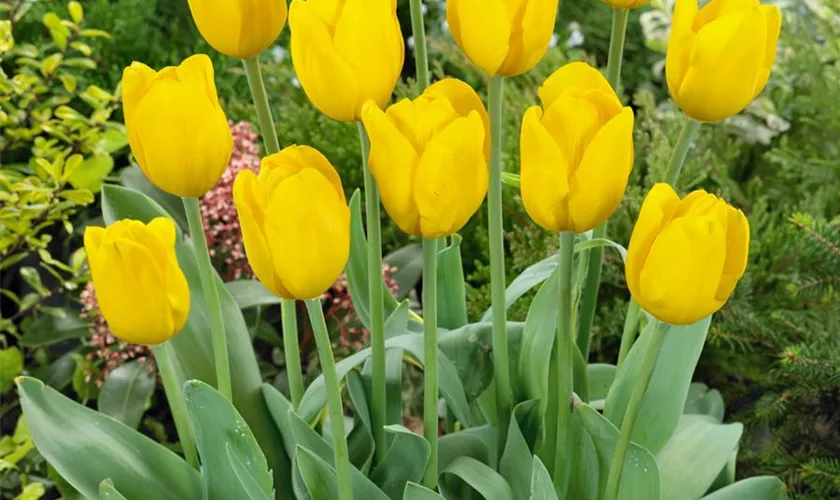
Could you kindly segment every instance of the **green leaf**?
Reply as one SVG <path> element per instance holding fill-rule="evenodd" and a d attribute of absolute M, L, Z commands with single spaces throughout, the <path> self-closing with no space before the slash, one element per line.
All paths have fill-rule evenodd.
<path fill-rule="evenodd" d="M 508 308 L 518 299 L 524 295 L 534 287 L 548 279 L 557 266 L 557 259 L 556 254 L 554 254 L 530 266 L 526 269 L 510 283 L 505 292 L 505 307 Z M 492 318 L 492 306 L 484 313 L 481 322 L 489 322 Z"/>
<path fill-rule="evenodd" d="M 469 457 L 459 457 L 450 463 L 441 473 L 441 480 L 439 488 L 445 498 L 452 500 L 463 498 L 454 494 L 455 488 L 459 480 L 465 483 L 480 494 L 486 500 L 513 500 L 517 498 L 504 478 L 497 472 L 485 464 Z"/>
<path fill-rule="evenodd" d="M 589 386 L 589 396 L 590 402 L 606 399 L 609 390 L 615 378 L 616 370 L 616 365 L 594 363 L 587 366 Z"/>
<path fill-rule="evenodd" d="M 539 458 L 534 455 L 532 467 L 532 475 L 530 485 L 530 500 L 558 500 L 551 477 L 545 466 Z"/>
<path fill-rule="evenodd" d="M 257 280 L 237 280 L 226 283 L 225 286 L 238 304 L 241 309 L 245 309 L 257 306 L 265 306 L 278 304 L 282 301 Z"/>
<path fill-rule="evenodd" d="M 115 487 L 113 482 L 110 478 L 102 481 L 99 486 L 99 500 L 127 500 Z"/>
<path fill-rule="evenodd" d="M 558 320 L 557 303 L 559 292 L 559 287 L 562 271 L 556 266 L 547 281 L 540 287 L 529 309 L 522 336 L 522 345 L 518 362 L 519 375 L 525 390 L 526 397 L 538 401 L 540 406 L 540 413 L 544 416 L 548 402 L 548 381 L 550 360 L 553 352 Z"/>
<path fill-rule="evenodd" d="M 683 412 L 686 414 L 698 414 L 711 416 L 719 423 L 723 422 L 725 410 L 723 398 L 721 394 L 718 390 L 710 390 L 709 387 L 701 383 L 692 383 L 689 388 L 686 403 Z"/>
<path fill-rule="evenodd" d="M 102 186 L 101 193 L 103 217 L 108 225 L 122 219 L 132 219 L 147 223 L 158 217 L 169 217 L 167 211 L 150 197 L 139 191 L 114 185 L 106 184 Z"/>
<path fill-rule="evenodd" d="M 783 500 L 787 497 L 784 483 L 774 476 L 759 476 L 742 480 L 704 497 L 703 500 Z"/>
<path fill-rule="evenodd" d="M 159 189 L 147 179 L 140 168 L 135 166 L 130 166 L 122 170 L 120 174 L 120 182 L 123 186 L 144 194 L 160 208 L 161 212 L 169 214 L 181 229 L 183 231 L 188 231 L 188 223 L 183 205 L 180 198 L 165 192 Z"/>
<path fill-rule="evenodd" d="M 82 189 L 64 190 L 59 193 L 60 197 L 65 199 L 78 205 L 84 206 L 88 205 L 94 201 L 94 197 L 93 192 L 88 189 L 84 188 Z"/>
<path fill-rule="evenodd" d="M 473 458 L 484 463 L 496 463 L 497 435 L 496 428 L 490 425 L 470 428 L 442 436 L 439 440 L 439 468 L 443 469 L 456 459 L 464 456 Z"/>
<path fill-rule="evenodd" d="M 49 294 L 49 291 L 43 286 L 39 271 L 32 267 L 25 266 L 20 269 L 20 275 L 24 282 L 32 288 L 36 292 L 41 295 Z"/>
<path fill-rule="evenodd" d="M 296 452 L 296 460 L 307 489 L 314 500 L 335 500 L 338 496 L 338 488 L 335 470 L 329 463 L 305 447 L 298 445 Z M 357 477 L 365 478 L 360 474 L 353 477 L 352 488 L 354 498 L 369 500 L 386 500 L 389 498 L 370 481 L 356 481 Z"/>
<path fill-rule="evenodd" d="M 24 486 L 20 494 L 16 496 L 14 500 L 38 500 L 46 494 L 46 489 L 43 483 L 37 482 L 31 482 L 25 486 Z"/>
<path fill-rule="evenodd" d="M 209 494 L 208 498 L 221 500 L 248 497 L 247 491 L 230 464 L 228 453 L 243 462 L 248 479 L 257 485 L 260 491 L 273 498 L 273 483 L 264 454 L 247 424 L 229 401 L 216 390 L 205 383 L 197 380 L 190 380 L 184 384 L 184 394 L 195 431 L 196 443 L 201 460 L 205 489 Z"/>
<path fill-rule="evenodd" d="M 242 458 L 234 451 L 230 443 L 226 443 L 226 452 L 229 464 L 240 484 L 247 494 L 249 500 L 271 500 L 272 497 L 262 489 L 250 472 L 247 464 L 243 462 Z"/>
<path fill-rule="evenodd" d="M 114 167 L 114 160 L 109 154 L 100 154 L 91 157 L 86 160 L 68 176 L 68 180 L 71 185 L 77 189 L 86 189 L 95 192 L 100 190 L 105 178 L 110 174 Z"/>
<path fill-rule="evenodd" d="M 513 411 L 507 436 L 507 441 L 499 465 L 499 471 L 506 480 L 517 498 L 526 498 L 531 493 L 532 469 L 532 447 L 541 433 L 541 427 L 538 401 L 530 400 L 516 405 Z"/>
<path fill-rule="evenodd" d="M 97 144 L 97 148 L 109 154 L 113 154 L 128 145 L 128 141 L 124 125 L 113 122 L 108 122 L 108 127 L 102 135 L 100 140 Z M 134 171 L 138 171 L 142 176 L 142 171 L 134 166 L 130 166 L 122 170 L 121 175 L 121 179 L 129 170 Z M 123 182 L 126 187 L 136 187 L 127 184 Z"/>
<path fill-rule="evenodd" d="M 39 346 L 48 346 L 69 339 L 85 337 L 90 335 L 89 324 L 80 318 L 77 310 L 69 308 L 55 310 L 50 314 L 42 314 L 30 322 L 25 323 L 23 330 L 24 332 L 20 340 L 21 345 L 30 347 Z"/>
<path fill-rule="evenodd" d="M 10 390 L 14 385 L 14 379 L 23 371 L 23 356 L 21 351 L 15 346 L 4 349 L 0 349 L 0 393 L 4 393 Z"/>
<path fill-rule="evenodd" d="M 147 402 L 154 392 L 156 384 L 154 372 L 149 370 L 149 365 L 133 361 L 121 366 L 110 372 L 103 385 L 98 398 L 98 407 L 99 411 L 120 421 L 134 429 L 138 429 Z"/>
<path fill-rule="evenodd" d="M 444 497 L 435 492 L 424 487 L 416 483 L 408 482 L 403 495 L 403 500 L 444 500 Z"/>
<path fill-rule="evenodd" d="M 400 425 L 390 425 L 385 427 L 385 431 L 394 435 L 393 441 L 382 460 L 374 469 L 369 478 L 381 488 L 384 493 L 394 500 L 402 498 L 408 482 L 421 480 L 427 466 L 430 454 L 430 446 L 423 436 L 419 435 Z"/>
<path fill-rule="evenodd" d="M 396 297 L 399 300 L 405 299 L 414 287 L 419 283 L 422 273 L 422 248 L 420 244 L 416 243 L 411 243 L 391 253 L 383 258 L 383 263 L 396 268 L 396 272 L 390 277 L 395 280 L 398 286 Z"/>
<path fill-rule="evenodd" d="M 502 180 L 503 184 L 514 188 L 519 189 L 521 185 L 521 180 L 520 175 L 513 173 L 506 172 L 502 172 Z"/>
<path fill-rule="evenodd" d="M 641 405 L 634 430 L 632 440 L 655 454 L 659 453 L 676 429 L 682 416 L 693 374 L 703 348 L 711 319 L 707 318 L 689 326 L 673 326 L 668 330 L 653 374 Z M 655 322 L 650 322 L 634 344 L 625 361 L 617 371 L 615 381 L 608 394 L 604 414 L 616 427 L 620 426 L 648 345 Z"/>
<path fill-rule="evenodd" d="M 112 418 L 78 404 L 35 379 L 21 376 L 17 382 L 22 407 L 38 450 L 69 483 L 87 497 L 97 498 L 100 481 L 111 478 L 119 491 L 136 492 L 144 498 L 183 500 L 202 497 L 202 492 L 199 474 L 183 460 L 163 446 Z"/>
<path fill-rule="evenodd" d="M 372 432 L 372 428 L 368 403 L 368 397 L 365 387 L 365 381 L 358 371 L 354 370 L 347 375 L 347 391 L 356 413 L 354 424 L 347 437 L 350 461 L 365 474 L 369 472 L 373 457 L 375 447 Z"/>
<path fill-rule="evenodd" d="M 618 500 L 660 499 L 660 480 L 657 461 L 649 451 L 635 443 L 631 442 L 625 459 L 618 492 Z M 618 437 L 618 429 L 599 413 L 590 406 L 585 404 L 575 406 L 575 413 L 579 416 L 583 427 L 592 439 L 595 446 L 599 464 L 599 493 L 598 498 L 602 498 L 612 458 L 615 452 L 615 448 Z"/>
<path fill-rule="evenodd" d="M 744 428 L 741 423 L 719 424 L 714 418 L 704 415 L 684 415 L 675 433 L 657 456 L 657 461 L 660 465 L 661 491 L 662 498 L 673 500 L 693 500 L 702 496 L 709 488 L 729 460 L 737 446 Z"/>
<path fill-rule="evenodd" d="M 437 259 L 437 312 L 439 328 L 454 329 L 467 325 L 466 292 L 465 287 L 466 281 L 464 275 L 460 249 L 462 238 L 457 234 L 453 234 L 451 244 L 438 252 Z"/>
<path fill-rule="evenodd" d="M 68 3 L 68 11 L 73 21 L 78 24 L 83 20 L 83 16 L 84 12 L 81 4 L 77 1 L 73 0 Z"/>

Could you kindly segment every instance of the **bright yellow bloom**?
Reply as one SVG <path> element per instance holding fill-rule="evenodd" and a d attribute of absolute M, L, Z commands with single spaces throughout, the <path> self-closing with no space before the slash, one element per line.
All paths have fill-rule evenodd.
<path fill-rule="evenodd" d="M 774 63 L 781 26 L 781 13 L 776 5 L 760 5 L 758 0 L 712 0 L 698 12 L 697 0 L 676 0 L 666 62 L 667 83 L 672 97 L 688 116 L 696 120 L 710 122 L 722 120 L 741 112 L 764 88 L 768 80 Z"/>
<path fill-rule="evenodd" d="M 633 297 L 641 307 L 663 322 L 678 325 L 691 324 L 719 310 L 732 294 L 746 267 L 750 241 L 749 224 L 744 214 L 713 195 L 701 190 L 695 191 L 681 200 L 670 186 L 664 183 L 655 185 L 645 199 L 632 234 L 626 262 L 626 280 Z"/>
<path fill-rule="evenodd" d="M 286 0 L 187 0 L 194 20 L 201 34 L 214 49 L 228 56 L 243 59 L 257 55 L 271 45 L 281 33 L 286 20 L 287 13 Z"/>
<path fill-rule="evenodd" d="M 178 264 L 175 251 L 176 232 L 174 223 L 169 218 L 156 218 L 147 225 L 135 220 L 121 220 L 106 228 L 89 226 L 84 232 L 84 244 L 100 310 L 115 336 L 131 344 L 156 345 L 164 342 L 179 332 L 187 321 L 190 307 L 190 295 L 188 283 Z"/>
<path fill-rule="evenodd" d="M 140 167 L 148 179 L 160 189 L 180 197 L 199 197 L 214 186 L 224 171 L 230 158 L 233 142 L 226 116 L 218 101 L 212 64 L 206 55 L 201 54 L 188 57 L 179 67 L 167 67 L 158 72 L 139 62 L 134 62 L 124 70 L 122 81 L 123 108 L 128 138 L 133 153 Z"/>
<path fill-rule="evenodd" d="M 469 85 L 456 79 L 445 79 L 434 84 L 415 100 L 404 99 L 389 107 L 384 113 L 372 100 L 364 105 L 362 117 L 371 145 L 369 160 L 371 171 L 377 182 L 386 211 L 402 230 L 410 234 L 434 238 L 450 235 L 461 229 L 480 206 L 487 192 L 488 182 L 487 162 L 489 158 L 490 137 L 488 116 L 479 97 Z"/>
<path fill-rule="evenodd" d="M 633 138 L 634 114 L 630 107 L 624 107 L 607 81 L 598 70 L 582 62 L 564 65 L 548 78 L 539 90 L 542 105 L 529 108 L 523 117 L 520 142 L 521 154 L 521 195 L 526 211 L 537 224 L 551 231 L 585 232 L 605 222 L 617 208 L 624 193 L 633 164 Z"/>
<path fill-rule="evenodd" d="M 293 65 L 300 83 L 308 98 L 320 111 L 336 120 L 351 121 L 360 119 L 362 104 L 371 99 L 382 109 L 389 101 L 404 64 L 404 44 L 396 12 L 396 0 L 293 0 L 290 9 L 291 49 Z"/>
<path fill-rule="evenodd" d="M 541 60 L 548 48 L 555 24 L 558 0 L 448 0 L 447 5 L 447 20 L 455 42 L 477 66 L 489 75 L 512 76 L 524 73 L 531 69 Z"/>
<path fill-rule="evenodd" d="M 330 287 L 343 271 L 349 255 L 350 235 L 350 212 L 347 206 L 340 178 L 334 168 L 320 152 L 308 146 L 291 146 L 262 160 L 259 175 L 247 170 L 240 172 L 234 183 L 234 200 L 239 216 L 248 261 L 262 284 L 279 296 L 288 299 L 308 300 L 318 297 Z"/>

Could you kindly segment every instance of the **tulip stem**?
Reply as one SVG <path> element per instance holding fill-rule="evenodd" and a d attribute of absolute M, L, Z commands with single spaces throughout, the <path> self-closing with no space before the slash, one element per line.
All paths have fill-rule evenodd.
<path fill-rule="evenodd" d="M 581 295 L 579 325 L 577 336 L 577 344 L 584 359 L 588 360 L 595 314 L 597 306 L 604 251 L 603 247 L 585 250 L 581 253 L 580 261 L 585 262 L 588 270 Z M 620 84 L 621 72 L 629 10 L 614 8 L 613 12 L 611 36 L 606 74 L 606 78 L 618 95 Z M 593 230 L 592 238 L 606 238 L 608 226 L 607 220 Z"/>
<path fill-rule="evenodd" d="M 687 154 L 692 142 L 698 131 L 701 123 L 686 117 L 686 121 L 683 126 L 671 156 L 667 173 L 664 181 L 676 189 L 676 184 L 684 164 Z"/>
<path fill-rule="evenodd" d="M 183 393 L 182 380 L 183 376 L 178 373 L 171 359 L 172 353 L 172 345 L 168 341 L 152 347 L 154 358 L 164 386 L 165 392 L 186 461 L 194 468 L 199 469 L 200 464 L 196 449 L 194 434 Z"/>
<path fill-rule="evenodd" d="M 491 126 L 491 156 L 489 168 L 488 216 L 489 222 L 489 245 L 491 272 L 491 295 L 493 338 L 493 360 L 497 410 L 498 414 L 499 446 L 504 447 L 512 406 L 512 396 L 510 376 L 509 351 L 506 315 L 505 290 L 506 286 L 504 248 L 504 232 L 502 212 L 502 185 L 501 176 L 503 168 L 503 123 L 504 81 L 503 77 L 495 76 L 490 79 L 488 103 Z"/>
<path fill-rule="evenodd" d="M 655 368 L 657 360 L 670 325 L 657 321 L 653 328 L 640 370 L 636 378 L 632 393 L 620 428 L 619 435 L 609 471 L 605 492 L 604 500 L 616 500 L 618 495 L 621 476 L 626 456 L 630 443 L 636 419 L 642 402 Z"/>
<path fill-rule="evenodd" d="M 573 232 L 561 232 L 558 253 L 558 270 L 560 274 L 558 304 L 558 323 L 554 345 L 557 362 L 557 393 L 558 403 L 554 474 L 554 483 L 560 498 L 565 497 L 568 484 L 570 465 L 569 455 L 571 439 L 571 415 L 573 392 L 573 351 L 576 347 L 572 328 L 573 322 L 572 306 L 573 268 L 575 237 Z"/>
<path fill-rule="evenodd" d="M 200 275 L 201 286 L 209 316 L 212 343 L 214 354 L 215 369 L 217 378 L 217 388 L 223 396 L 232 402 L 232 391 L 229 358 L 218 286 L 217 276 L 211 262 L 207 246 L 205 233 L 199 206 L 199 200 L 195 198 L 184 198 L 183 203 L 186 213 Z"/>
<path fill-rule="evenodd" d="M 386 437 L 385 433 L 387 396 L 386 387 L 386 366 L 384 324 L 384 286 L 382 282 L 382 272 L 380 204 L 377 186 L 368 164 L 368 158 L 370 147 L 369 139 L 362 123 L 358 122 L 364 173 L 365 205 L 367 231 L 368 283 L 368 290 L 370 302 L 370 332 L 372 356 L 372 396 L 371 412 L 376 464 L 384 458 L 386 450 Z"/>
<path fill-rule="evenodd" d="M 281 299 L 281 318 L 287 373 L 293 407 L 297 408 L 304 392 L 298 336 L 296 301 L 288 299 Z M 259 62 L 259 55 L 243 60 L 244 66 L 258 121 L 266 155 L 277 153 L 280 149 L 279 143 Z"/>
<path fill-rule="evenodd" d="M 437 327 L 437 258 L 438 239 L 423 239 L 423 258 L 422 299 L 424 323 L 424 343 L 425 347 L 424 360 L 424 435 L 430 446 L 430 456 L 423 483 L 427 488 L 435 489 L 437 485 L 438 467 L 438 431 L 439 427 L 438 408 L 439 393 L 438 376 Z"/>
<path fill-rule="evenodd" d="M 634 342 L 639 322 L 641 312 L 641 308 L 635 300 L 631 298 L 629 303 L 622 335 L 621 340 L 617 364 L 617 368 L 624 362 Z"/>
<path fill-rule="evenodd" d="M 325 320 L 322 305 L 319 299 L 306 300 L 306 305 L 315 339 L 327 393 L 328 410 L 330 415 L 331 431 L 333 440 L 334 462 L 338 486 L 338 499 L 343 500 L 351 500 L 353 496 L 348 447 L 345 434 L 344 417 L 344 410 L 341 398 L 341 391 L 330 339 Z"/>
<path fill-rule="evenodd" d="M 410 0 L 410 11 L 413 35 L 416 73 L 416 79 L 421 91 L 429 86 L 430 82 L 424 20 L 421 0 Z"/>

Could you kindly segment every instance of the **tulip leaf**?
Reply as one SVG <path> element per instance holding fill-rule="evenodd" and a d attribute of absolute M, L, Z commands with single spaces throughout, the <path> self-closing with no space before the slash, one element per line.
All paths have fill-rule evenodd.
<path fill-rule="evenodd" d="M 776 477 L 772 476 L 758 476 L 742 480 L 708 495 L 703 497 L 702 500 L 783 500 L 787 497 L 784 483 Z"/>
<path fill-rule="evenodd" d="M 714 389 L 710 390 L 709 387 L 702 383 L 692 383 L 690 386 L 685 406 L 683 412 L 686 414 L 699 414 L 711 416 L 719 423 L 723 422 L 725 410 L 723 398 L 720 392 Z"/>
<path fill-rule="evenodd" d="M 391 277 L 397 285 L 396 300 L 404 300 L 420 281 L 422 274 L 422 246 L 418 243 L 411 243 L 387 255 L 383 259 L 383 263 L 396 269 Z"/>
<path fill-rule="evenodd" d="M 404 493 L 402 497 L 403 500 L 446 500 L 442 496 L 435 492 L 426 488 L 423 486 L 413 482 L 407 482 Z"/>
<path fill-rule="evenodd" d="M 355 410 L 355 417 L 354 424 L 347 437 L 350 460 L 363 474 L 368 474 L 373 458 L 375 448 L 368 402 L 364 379 L 358 371 L 352 369 L 347 376 L 347 389 L 352 405 Z"/>
<path fill-rule="evenodd" d="M 456 459 L 463 456 L 470 457 L 487 464 L 496 464 L 497 439 L 498 440 L 496 428 L 492 424 L 464 429 L 460 431 L 442 436 L 439 440 L 439 468 L 442 469 Z"/>
<path fill-rule="evenodd" d="M 545 414 L 549 397 L 548 380 L 550 361 L 553 352 L 558 320 L 557 305 L 562 269 L 555 267 L 549 278 L 543 284 L 533 300 L 527 315 L 522 337 L 522 346 L 520 351 L 518 367 L 520 377 L 527 397 L 537 400 L 541 407 L 541 414 Z"/>
<path fill-rule="evenodd" d="M 486 500 L 513 500 L 517 498 L 508 483 L 500 474 L 484 463 L 469 457 L 458 457 L 442 470 L 439 488 L 444 497 L 450 500 L 456 500 L 464 497 L 453 493 L 455 487 L 461 481 L 476 491 Z"/>
<path fill-rule="evenodd" d="M 260 486 L 250 472 L 247 464 L 242 459 L 233 449 L 230 443 L 226 443 L 226 454 L 228 459 L 228 463 L 240 484 L 246 493 L 249 500 L 271 500 L 273 497 Z"/>
<path fill-rule="evenodd" d="M 165 447 L 116 420 L 79 404 L 33 378 L 21 377 L 16 380 L 21 403 L 31 434 L 39 451 L 68 483 L 88 498 L 97 498 L 101 481 L 110 478 L 117 489 L 136 496 L 131 497 L 180 500 L 202 498 L 200 475 L 182 459 Z"/>
<path fill-rule="evenodd" d="M 581 415 L 576 411 L 572 413 L 571 430 L 572 438 L 571 450 L 571 456 L 576 457 L 570 467 L 570 474 L 566 498 L 578 500 L 599 500 L 599 483 L 601 479 L 606 480 L 607 471 L 602 471 L 596 446 L 592 436 L 586 430 L 583 424 Z"/>
<path fill-rule="evenodd" d="M 515 494 L 516 498 L 527 498 L 531 491 L 532 469 L 532 449 L 541 432 L 541 426 L 538 400 L 529 400 L 516 405 L 512 413 L 505 447 L 499 463 L 499 471 L 506 480 Z"/>
<path fill-rule="evenodd" d="M 158 217 L 169 217 L 167 211 L 158 203 L 141 192 L 131 189 L 109 184 L 104 184 L 101 190 L 103 218 L 108 226 L 119 220 L 126 219 L 132 219 L 147 223 Z"/>
<path fill-rule="evenodd" d="M 150 370 L 148 364 L 142 364 L 136 361 L 132 361 L 121 366 L 110 372 L 103 385 L 98 396 L 98 407 L 99 411 L 121 421 L 133 429 L 138 429 L 147 402 L 154 392 L 156 384 L 154 371 Z"/>
<path fill-rule="evenodd" d="M 126 498 L 116 489 L 112 480 L 110 479 L 106 479 L 101 482 L 99 487 L 98 496 L 99 500 L 126 500 Z"/>
<path fill-rule="evenodd" d="M 257 280 L 236 280 L 224 284 L 241 309 L 245 309 L 257 306 L 266 306 L 280 304 L 281 299 L 275 295 Z"/>
<path fill-rule="evenodd" d="M 466 281 L 464 275 L 460 248 L 462 239 L 458 234 L 453 234 L 451 244 L 440 250 L 437 256 L 437 309 L 438 327 L 452 330 L 462 327 L 467 324 L 466 292 L 465 285 Z"/>
<path fill-rule="evenodd" d="M 244 463 L 248 477 L 266 495 L 273 497 L 273 482 L 263 453 L 250 429 L 231 403 L 219 392 L 205 383 L 197 380 L 190 380 L 184 384 L 184 394 L 195 432 L 196 443 L 201 460 L 204 481 L 209 500 L 219 499 L 244 498 L 248 496 L 247 491 L 230 464 L 228 457 L 228 450 Z"/>
<path fill-rule="evenodd" d="M 423 436 L 419 435 L 400 425 L 390 425 L 385 427 L 386 432 L 394 436 L 392 443 L 381 462 L 379 462 L 370 475 L 371 480 L 379 486 L 385 494 L 394 500 L 399 500 L 403 495 L 407 483 L 411 481 L 418 481 L 422 479 L 430 457 L 430 446 Z"/>
<path fill-rule="evenodd" d="M 682 416 L 694 371 L 703 348 L 711 319 L 708 317 L 692 325 L 684 326 L 673 326 L 668 330 L 651 379 L 640 408 L 633 434 L 632 441 L 658 454 L 676 429 Z M 607 396 L 604 414 L 615 426 L 620 427 L 650 339 L 654 322 L 650 322 L 634 344 L 625 361 L 617 370 L 614 382 Z"/>
<path fill-rule="evenodd" d="M 720 424 L 714 418 L 704 415 L 684 415 L 675 433 L 657 456 L 657 461 L 660 465 L 661 487 L 662 498 L 677 500 L 691 500 L 699 498 L 707 491 L 726 464 L 737 447 L 744 427 L 740 423 Z"/>
<path fill-rule="evenodd" d="M 338 498 L 338 489 L 336 473 L 331 463 L 302 445 L 298 445 L 296 451 L 296 461 L 307 489 L 314 500 L 333 500 Z M 354 472 L 352 486 L 353 498 L 369 500 L 386 500 L 390 499 L 376 485 L 359 473 L 354 467 L 350 472 Z"/>
<path fill-rule="evenodd" d="M 163 191 L 158 188 L 148 180 L 140 168 L 136 166 L 130 166 L 121 170 L 120 177 L 120 183 L 127 188 L 133 189 L 146 195 L 164 209 L 175 221 L 178 227 L 185 232 L 188 231 L 188 222 L 181 198 Z"/>
<path fill-rule="evenodd" d="M 540 459 L 536 456 L 533 456 L 532 473 L 530 485 L 530 500 L 558 500 L 557 496 L 550 474 Z"/>

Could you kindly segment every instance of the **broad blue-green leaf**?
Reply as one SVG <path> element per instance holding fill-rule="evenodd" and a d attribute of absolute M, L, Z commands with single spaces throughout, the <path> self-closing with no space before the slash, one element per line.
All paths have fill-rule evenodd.
<path fill-rule="evenodd" d="M 390 425 L 385 428 L 386 432 L 395 435 L 392 443 L 382 460 L 374 469 L 370 476 L 371 480 L 379 486 L 385 494 L 394 500 L 398 500 L 403 497 L 407 482 L 422 480 L 430 455 L 430 446 L 423 436 L 416 434 L 400 425 Z"/>
<path fill-rule="evenodd" d="M 188 222 L 181 198 L 163 191 L 158 188 L 147 179 L 140 168 L 136 166 L 130 166 L 123 169 L 120 173 L 120 183 L 127 188 L 141 192 L 153 200 L 163 208 L 175 221 L 178 227 L 185 232 L 188 231 Z"/>
<path fill-rule="evenodd" d="M 505 307 L 507 308 L 524 295 L 534 287 L 548 279 L 557 266 L 557 258 L 555 253 L 548 257 L 528 267 L 508 285 L 505 294 Z M 492 306 L 483 314 L 481 322 L 489 322 L 492 318 Z"/>
<path fill-rule="evenodd" d="M 567 498 L 578 500 L 599 500 L 599 485 L 601 478 L 601 467 L 597 450 L 593 438 L 585 429 L 580 415 L 577 411 L 572 414 L 571 426 L 572 430 L 572 455 L 575 457 L 570 469 L 569 483 L 567 493 Z"/>
<path fill-rule="evenodd" d="M 250 429 L 231 403 L 219 392 L 205 383 L 195 380 L 189 380 L 184 386 L 184 393 L 195 433 L 196 443 L 202 464 L 203 477 L 209 500 L 220 500 L 246 497 L 247 493 L 230 464 L 226 447 L 230 446 L 230 451 L 244 463 L 249 477 L 267 496 L 273 496 L 273 482 L 263 453 Z"/>
<path fill-rule="evenodd" d="M 535 400 L 529 400 L 516 405 L 512 413 L 505 447 L 499 463 L 499 471 L 506 480 L 517 498 L 526 498 L 531 491 L 532 471 L 532 447 L 541 433 L 541 425 L 539 411 L 539 403 Z"/>
<path fill-rule="evenodd" d="M 233 471 L 242 488 L 246 492 L 248 500 L 271 500 L 269 493 L 262 488 L 255 477 L 252 474 L 249 466 L 237 452 L 233 448 L 229 441 L 226 445 L 226 453 L 229 465 Z"/>
<path fill-rule="evenodd" d="M 551 275 L 540 288 L 535 297 L 528 312 L 522 336 L 522 344 L 518 366 L 522 382 L 526 393 L 526 397 L 539 401 L 541 415 L 545 414 L 548 402 L 548 380 L 550 361 L 553 352 L 558 320 L 557 303 L 559 295 L 559 287 L 562 271 L 556 267 Z"/>
<path fill-rule="evenodd" d="M 485 464 L 469 457 L 459 457 L 442 470 L 439 488 L 444 497 L 451 500 L 463 498 L 455 493 L 458 482 L 462 481 L 480 494 L 486 500 L 513 500 L 517 498 L 504 478 L 497 472 Z"/>
<path fill-rule="evenodd" d="M 228 290 L 241 309 L 245 309 L 257 306 L 265 306 L 278 304 L 282 301 L 257 280 L 238 280 L 225 283 L 225 285 Z"/>
<path fill-rule="evenodd" d="M 365 382 L 361 374 L 355 370 L 348 373 L 347 378 L 347 391 L 356 414 L 354 425 L 347 438 L 350 458 L 351 462 L 365 474 L 369 472 L 373 459 L 375 446 L 372 431 L 372 427 L 368 403 L 368 397 L 365 387 Z"/>
<path fill-rule="evenodd" d="M 590 402 L 606 399 L 609 390 L 615 378 L 616 370 L 615 365 L 607 364 L 594 363 L 588 365 L 589 398 Z"/>
<path fill-rule="evenodd" d="M 690 326 L 673 326 L 668 330 L 653 374 L 641 405 L 634 430 L 632 440 L 655 454 L 660 451 L 676 429 L 682 416 L 693 374 L 703 348 L 711 319 L 708 317 Z M 607 397 L 604 414 L 616 427 L 620 426 L 643 360 L 655 322 L 650 322 L 634 344 L 625 361 L 617 371 L 615 381 Z"/>
<path fill-rule="evenodd" d="M 657 461 L 650 452 L 635 443 L 631 442 L 625 458 L 623 471 L 619 485 L 618 500 L 660 499 L 660 480 Z M 575 412 L 580 418 L 583 427 L 592 439 L 595 446 L 599 464 L 599 493 L 598 498 L 602 498 L 609 469 L 618 437 L 618 430 L 605 418 L 590 406 L 585 404 L 575 406 Z"/>
<path fill-rule="evenodd" d="M 383 264 L 386 264 L 396 269 L 391 277 L 397 284 L 397 291 L 396 296 L 397 300 L 404 300 L 420 281 L 422 273 L 422 246 L 418 243 L 411 243 L 383 257 Z"/>
<path fill-rule="evenodd" d="M 155 373 L 149 369 L 149 365 L 131 361 L 111 371 L 103 384 L 98 397 L 98 407 L 99 411 L 116 419 L 135 429 L 138 428 L 147 402 L 154 392 L 156 384 Z"/>
<path fill-rule="evenodd" d="M 167 217 L 171 216 L 160 204 L 148 196 L 136 190 L 113 185 L 107 184 L 102 186 L 101 193 L 103 218 L 108 226 L 121 219 L 132 219 L 147 223 L 157 217 Z"/>
<path fill-rule="evenodd" d="M 539 458 L 534 455 L 532 466 L 532 473 L 530 487 L 530 500 L 558 500 L 551 477 L 545 466 Z"/>
<path fill-rule="evenodd" d="M 439 250 L 437 257 L 437 314 L 439 327 L 452 330 L 467 325 L 467 319 L 465 280 L 460 249 L 462 238 L 457 234 L 453 234 L 451 244 Z"/>
<path fill-rule="evenodd" d="M 444 500 L 444 497 L 435 492 L 424 487 L 416 483 L 410 482 L 406 484 L 405 493 L 404 491 L 403 500 Z"/>
<path fill-rule="evenodd" d="M 774 476 L 759 476 L 742 480 L 704 497 L 703 500 L 783 500 L 787 497 L 784 483 Z"/>
<path fill-rule="evenodd" d="M 301 445 L 297 445 L 296 460 L 307 489 L 314 500 L 334 500 L 338 498 L 338 487 L 336 474 L 332 464 L 317 454 Z M 383 492 L 354 468 L 351 471 L 358 473 L 353 475 L 352 488 L 354 498 L 370 500 L 387 500 L 388 498 Z M 365 481 L 356 480 L 359 478 Z"/>
<path fill-rule="evenodd" d="M 718 422 L 723 422 L 725 411 L 725 407 L 722 395 L 717 389 L 711 389 L 703 383 L 692 383 L 689 388 L 686 403 L 683 411 L 686 414 L 699 414 L 711 416 Z"/>
<path fill-rule="evenodd" d="M 17 382 L 21 405 L 32 436 L 39 451 L 68 483 L 89 498 L 97 498 L 100 483 L 110 477 L 118 490 L 129 495 L 128 500 L 151 498 L 179 500 L 201 498 L 202 491 L 199 474 L 183 460 L 165 447 L 114 419 L 78 404 L 35 379 L 21 376 Z"/>
<path fill-rule="evenodd" d="M 657 456 L 660 472 L 662 498 L 670 500 L 693 500 L 702 496 L 709 488 L 717 476 L 726 465 L 737 446 L 744 428 L 740 423 L 720 424 L 712 417 L 704 415 L 684 415 L 675 433 Z"/>
<path fill-rule="evenodd" d="M 483 426 L 469 428 L 450 434 L 446 434 L 439 439 L 439 468 L 443 469 L 459 457 L 470 457 L 487 464 L 496 464 L 497 435 L 496 428 L 490 425 Z"/>
<path fill-rule="evenodd" d="M 126 498 L 115 488 L 112 479 L 105 479 L 100 483 L 99 490 L 99 500 L 126 500 Z"/>

